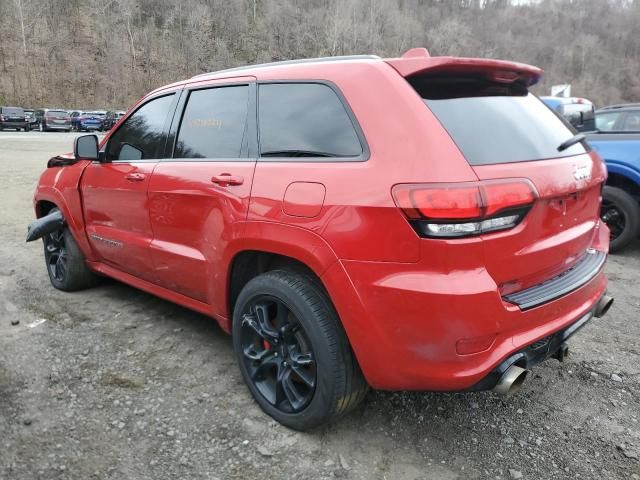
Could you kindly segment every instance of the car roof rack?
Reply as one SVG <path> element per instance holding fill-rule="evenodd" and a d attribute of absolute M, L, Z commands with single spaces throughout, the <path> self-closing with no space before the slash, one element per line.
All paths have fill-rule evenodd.
<path fill-rule="evenodd" d="M 375 55 L 351 55 L 347 56 L 336 56 L 302 59 L 279 61 L 267 63 L 241 66 L 232 68 L 209 72 L 196 75 L 191 78 L 196 78 L 216 74 L 240 71 L 266 67 L 292 65 L 300 64 L 317 63 L 336 61 L 365 60 L 378 60 L 382 58 L 376 55 Z"/>
<path fill-rule="evenodd" d="M 600 110 L 611 110 L 624 108 L 633 107 L 640 107 L 640 103 L 630 103 L 626 104 L 618 104 L 602 107 L 601 106 Z"/>

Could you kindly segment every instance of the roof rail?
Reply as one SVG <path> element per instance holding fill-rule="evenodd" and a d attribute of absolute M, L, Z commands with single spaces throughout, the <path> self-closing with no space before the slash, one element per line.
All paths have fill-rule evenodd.
<path fill-rule="evenodd" d="M 600 110 L 609 110 L 625 108 L 630 107 L 640 107 L 640 103 L 630 103 L 626 104 L 618 104 L 602 107 L 601 106 Z"/>
<path fill-rule="evenodd" d="M 342 61 L 372 59 L 381 59 L 381 57 L 374 55 L 351 55 L 347 56 L 340 56 L 324 57 L 305 59 L 287 60 L 260 64 L 248 65 L 226 69 L 199 74 L 190 78 L 196 78 L 215 74 L 233 72 L 258 68 L 277 66 L 313 63 L 329 62 L 334 61 Z"/>

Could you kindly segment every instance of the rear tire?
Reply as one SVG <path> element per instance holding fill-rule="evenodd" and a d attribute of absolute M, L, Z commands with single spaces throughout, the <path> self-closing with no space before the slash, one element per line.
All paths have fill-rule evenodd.
<path fill-rule="evenodd" d="M 611 235 L 610 252 L 620 251 L 637 237 L 640 227 L 640 206 L 637 200 L 627 192 L 621 188 L 609 186 L 605 186 L 603 190 L 603 198 L 601 210 L 601 218 L 609 227 L 611 231 Z"/>
<path fill-rule="evenodd" d="M 43 239 L 46 265 L 51 284 L 57 289 L 65 291 L 75 291 L 85 289 L 96 285 L 99 281 L 99 277 L 90 270 L 87 266 L 83 255 L 68 228 L 66 226 L 61 229 L 45 236 Z M 52 212 L 58 210 L 53 208 Z"/>
<path fill-rule="evenodd" d="M 337 314 L 328 296 L 319 284 L 308 275 L 282 270 L 273 270 L 255 277 L 243 288 L 236 302 L 233 317 L 233 340 L 235 353 L 243 377 L 253 397 L 266 413 L 285 426 L 298 430 L 307 430 L 331 421 L 355 408 L 364 398 L 368 390 L 368 386 L 357 363 Z"/>

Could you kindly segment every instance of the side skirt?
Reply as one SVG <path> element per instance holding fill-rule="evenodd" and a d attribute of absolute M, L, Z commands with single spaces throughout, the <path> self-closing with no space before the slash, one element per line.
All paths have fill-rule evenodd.
<path fill-rule="evenodd" d="M 212 309 L 210 305 L 157 285 L 116 269 L 100 262 L 93 262 L 87 261 L 88 267 L 96 273 L 109 277 L 156 296 L 205 315 L 214 318 L 223 330 L 229 334 L 231 331 L 231 323 L 228 319 L 213 314 Z"/>

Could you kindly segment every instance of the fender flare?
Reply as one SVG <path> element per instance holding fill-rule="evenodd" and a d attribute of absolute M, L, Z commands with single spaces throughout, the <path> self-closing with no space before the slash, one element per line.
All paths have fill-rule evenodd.
<path fill-rule="evenodd" d="M 336 254 L 322 237 L 313 231 L 299 227 L 275 222 L 253 221 L 248 221 L 237 224 L 232 240 L 227 246 L 220 262 L 220 267 L 224 268 L 224 272 L 220 277 L 220 282 L 224 281 L 224 285 L 214 285 L 212 304 L 216 306 L 218 316 L 227 318 L 231 309 L 228 301 L 232 269 L 235 259 L 239 254 L 252 251 L 276 254 L 294 259 L 305 265 L 320 279 L 330 266 L 338 261 Z"/>

